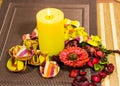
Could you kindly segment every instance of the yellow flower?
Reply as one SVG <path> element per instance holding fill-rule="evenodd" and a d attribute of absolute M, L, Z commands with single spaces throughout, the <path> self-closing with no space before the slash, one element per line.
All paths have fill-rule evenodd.
<path fill-rule="evenodd" d="M 67 25 L 71 25 L 76 27 L 80 27 L 80 22 L 76 20 L 71 20 L 67 18 L 65 18 L 64 21 L 65 27 Z"/>
<path fill-rule="evenodd" d="M 73 32 L 71 35 L 72 39 L 73 38 L 77 37 L 76 32 Z"/>
<path fill-rule="evenodd" d="M 88 40 L 88 44 L 95 46 L 99 46 L 101 44 L 101 40 L 99 36 L 95 36 L 91 35 L 91 36 Z"/>
<path fill-rule="evenodd" d="M 75 20 L 73 20 L 72 22 L 71 20 L 71 25 L 76 27 L 80 27 L 80 25 L 79 21 Z"/>
<path fill-rule="evenodd" d="M 64 24 L 66 25 L 71 23 L 71 20 L 67 18 L 64 19 Z"/>
<path fill-rule="evenodd" d="M 67 18 L 65 18 L 64 21 L 65 28 L 64 26 L 65 30 L 64 35 L 65 33 L 64 38 L 66 40 L 71 40 L 78 37 L 82 37 L 82 41 L 86 41 L 88 37 L 88 35 L 84 28 L 85 27 L 80 27 L 80 25 L 79 21 L 73 20 L 71 20 Z"/>
<path fill-rule="evenodd" d="M 65 30 L 64 34 L 64 38 L 65 40 L 69 39 L 69 30 Z"/>

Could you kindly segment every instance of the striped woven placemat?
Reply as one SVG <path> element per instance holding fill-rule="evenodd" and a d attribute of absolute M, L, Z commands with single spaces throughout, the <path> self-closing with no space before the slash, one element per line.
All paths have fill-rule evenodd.
<path fill-rule="evenodd" d="M 36 12 L 40 9 L 47 7 L 54 7 L 65 10 L 64 11 L 64 13 L 67 13 L 68 18 L 71 17 L 71 19 L 75 19 L 75 15 L 73 11 L 72 13 L 73 10 L 78 13 L 78 15 L 77 19 L 81 20 L 81 23 L 84 22 L 83 25 L 86 24 L 84 25 L 88 24 L 85 22 L 89 22 L 88 28 L 89 27 L 90 27 L 88 31 L 91 34 L 96 34 L 96 2 L 95 2 L 96 0 L 74 0 L 69 0 L 69 2 L 62 0 L 54 0 L 54 5 L 52 1 L 46 0 L 35 0 L 33 4 L 33 0 L 22 0 L 18 1 L 14 0 L 4 0 L 1 10 L 0 20 L 0 27 L 2 26 L 1 30 L 0 28 L 0 32 L 2 35 L 0 34 L 0 40 L 1 38 L 0 47 L 0 78 L 0 86 L 71 86 L 71 82 L 74 80 L 71 78 L 69 78 L 69 72 L 70 68 L 65 67 L 61 67 L 61 70 L 59 74 L 54 78 L 46 79 L 41 77 L 39 71 L 39 67 L 34 67 L 27 65 L 27 67 L 26 71 L 19 73 L 12 73 L 7 70 L 6 65 L 7 62 L 9 58 L 10 58 L 8 54 L 8 50 L 14 45 L 21 43 L 21 37 L 23 33 L 31 33 L 32 30 L 35 24 L 35 20 L 33 19 L 35 16 Z M 88 77 L 90 81 L 91 76 L 90 78 L 91 73 L 93 73 L 90 69 L 86 69 L 87 73 L 87 77 Z M 89 18 L 89 14 L 90 12 L 90 16 Z M 4 23 L 1 22 L 3 20 Z M 84 15 L 88 14 L 87 15 L 87 16 Z M 20 14 L 23 13 L 22 15 Z M 85 16 L 85 20 L 84 18 Z"/>
<path fill-rule="evenodd" d="M 120 10 L 119 12 L 120 7 L 120 3 L 116 3 L 117 2 L 113 3 L 97 3 L 97 17 L 98 31 L 98 35 L 100 35 L 101 36 L 103 45 L 106 46 L 107 49 L 119 49 L 120 51 L 120 44 L 119 46 L 120 42 Z M 109 75 L 111 76 L 106 77 L 104 81 L 102 82 L 102 86 L 120 86 L 120 56 L 116 54 L 115 53 L 115 57 L 114 55 L 110 55 L 109 57 L 109 61 L 115 65 L 115 69 L 113 73 L 114 74 Z"/>

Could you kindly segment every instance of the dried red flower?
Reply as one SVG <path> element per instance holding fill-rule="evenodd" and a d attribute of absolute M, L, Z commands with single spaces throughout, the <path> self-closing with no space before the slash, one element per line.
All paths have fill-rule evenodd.
<path fill-rule="evenodd" d="M 70 73 L 70 75 L 68 75 L 72 78 L 73 78 L 77 77 L 79 70 L 75 69 L 73 69 Z"/>
<path fill-rule="evenodd" d="M 76 39 L 72 39 L 74 40 L 69 40 L 65 42 L 65 48 L 71 47 L 75 46 L 76 48 L 79 44 L 79 41 Z"/>
<path fill-rule="evenodd" d="M 89 86 L 89 82 L 87 78 L 83 76 L 81 77 L 74 78 L 72 85 L 73 86 Z"/>
<path fill-rule="evenodd" d="M 80 75 L 81 76 L 85 76 L 87 72 L 82 70 L 81 69 L 79 73 Z"/>
<path fill-rule="evenodd" d="M 89 58 L 87 52 L 83 49 L 79 47 L 69 47 L 65 49 L 60 52 L 59 57 L 62 63 L 63 61 L 64 65 L 70 66 L 71 67 L 75 67 L 73 68 L 78 67 L 83 67 L 86 63 L 87 61 L 88 63 Z"/>

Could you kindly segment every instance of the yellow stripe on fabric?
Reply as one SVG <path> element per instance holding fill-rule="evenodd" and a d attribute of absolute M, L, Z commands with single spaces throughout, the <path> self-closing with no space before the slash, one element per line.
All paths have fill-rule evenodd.
<path fill-rule="evenodd" d="M 114 3 L 114 11 L 115 15 L 114 13 L 115 17 L 116 28 L 117 40 L 118 44 L 118 48 L 120 51 L 120 10 L 119 12 L 120 8 L 120 3 L 116 3 L 115 5 Z M 120 57 L 117 53 L 116 55 L 117 63 L 116 61 L 117 64 L 118 79 L 119 79 L 118 81 L 119 85 L 120 86 L 120 72 L 120 68 L 119 69 L 118 67 L 120 67 L 120 61 L 119 59 Z"/>
<path fill-rule="evenodd" d="M 98 23 L 98 35 L 101 35 L 102 40 L 102 44 L 106 47 L 108 48 L 106 49 L 119 49 L 120 51 L 120 44 L 119 46 L 120 40 L 120 13 L 119 8 L 120 10 L 120 4 L 118 3 L 97 3 L 97 17 L 98 21 L 97 19 Z M 114 64 L 115 68 L 114 72 L 102 81 L 102 86 L 120 86 L 120 67 L 119 69 L 120 65 L 120 55 L 116 54 L 115 53 L 115 57 L 114 55 L 109 55 L 109 57 L 108 57 L 110 62 L 112 62 Z"/>
<path fill-rule="evenodd" d="M 104 3 L 104 14 L 105 28 L 105 32 L 106 36 L 105 34 L 106 40 L 106 48 L 109 49 L 113 49 L 114 48 L 113 43 L 113 35 L 112 37 L 113 33 L 112 35 L 112 29 L 110 28 L 112 28 L 110 16 L 110 12 L 109 8 L 110 10 L 109 3 Z M 115 78 L 116 77 L 116 72 L 113 72 L 115 73 L 108 76 L 107 77 L 105 82 L 105 86 L 113 86 L 112 78 Z M 109 62 L 113 62 L 111 63 L 115 64 L 115 59 L 113 55 L 109 55 L 108 58 Z M 115 76 L 113 76 L 114 74 Z M 112 76 L 112 77 L 111 78 L 111 76 Z"/>
<path fill-rule="evenodd" d="M 109 4 L 108 3 L 104 3 L 104 18 L 105 28 L 105 32 L 106 44 L 106 48 L 109 49 L 113 49 L 114 48 L 113 43 L 112 31 L 111 27 L 112 28 L 111 24 L 110 15 Z"/>
<path fill-rule="evenodd" d="M 114 45 L 114 49 L 118 49 L 118 42 L 117 39 L 118 41 L 117 36 L 116 28 L 117 30 L 116 26 L 115 21 L 114 8 L 113 3 L 108 4 L 110 5 L 110 9 L 111 19 L 112 30 L 113 36 Z M 117 86 L 119 86 L 120 84 L 120 80 L 119 82 L 120 78 L 120 56 L 117 54 L 115 54 L 116 63 L 116 67 L 117 73 L 116 78 L 118 78 L 118 84 L 115 83 L 112 85 Z M 117 80 L 113 78 L 113 80 L 117 82 Z M 115 84 L 116 84 L 117 85 L 115 85 Z"/>
<path fill-rule="evenodd" d="M 101 31 L 101 35 L 102 43 L 105 47 L 106 45 L 105 32 L 105 28 L 104 17 L 104 12 L 103 3 L 101 3 L 99 4 L 100 8 L 100 21 Z"/>
<path fill-rule="evenodd" d="M 3 0 L 0 0 L 0 6 L 1 8 L 2 1 Z"/>
<path fill-rule="evenodd" d="M 119 12 L 120 8 L 120 3 L 116 3 L 115 5 L 114 3 L 114 13 L 115 17 L 116 29 L 117 39 L 118 45 L 119 50 L 120 48 L 120 43 L 119 45 L 120 41 L 120 10 Z"/>
<path fill-rule="evenodd" d="M 99 8 L 100 16 L 100 20 L 101 34 L 102 43 L 106 48 L 106 44 L 105 31 L 105 27 L 104 14 L 104 7 L 103 3 L 101 3 L 99 4 L 100 8 L 99 6 L 100 10 Z M 103 85 L 101 86 L 110 86 L 109 80 L 109 76 L 107 77 L 103 80 L 101 84 Z"/>
<path fill-rule="evenodd" d="M 111 19 L 111 22 L 113 35 L 114 47 L 114 49 L 118 49 L 117 39 L 116 28 L 114 15 L 114 10 L 113 3 L 108 4 L 110 5 L 110 13 L 111 17 L 110 15 Z"/>
<path fill-rule="evenodd" d="M 100 8 L 100 6 L 101 5 L 97 4 L 97 33 L 100 37 L 101 35 L 101 27 L 100 22 L 100 18 L 101 14 L 100 16 L 100 10 L 99 12 Z"/>

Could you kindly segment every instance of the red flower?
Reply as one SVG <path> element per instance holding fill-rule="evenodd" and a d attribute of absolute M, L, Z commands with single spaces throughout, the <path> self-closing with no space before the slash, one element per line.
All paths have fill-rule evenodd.
<path fill-rule="evenodd" d="M 77 67 L 81 67 L 85 65 L 86 63 L 86 61 L 87 63 L 89 59 L 88 56 L 87 52 L 83 49 L 82 49 L 79 47 L 69 47 L 60 52 L 59 57 L 61 61 L 62 62 L 66 65 L 71 67 L 75 67 L 73 68 Z"/>

